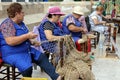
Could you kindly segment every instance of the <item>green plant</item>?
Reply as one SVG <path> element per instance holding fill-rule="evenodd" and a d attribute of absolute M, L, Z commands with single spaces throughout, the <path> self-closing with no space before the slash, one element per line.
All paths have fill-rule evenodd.
<path fill-rule="evenodd" d="M 110 14 L 111 14 L 113 9 L 114 9 L 114 2 L 111 1 L 113 0 L 107 2 L 108 7 L 107 8 L 107 13 Z M 120 0 L 116 0 L 115 2 L 117 11 L 117 14 L 120 14 L 120 7 L 119 3 L 120 5 Z"/>
<path fill-rule="evenodd" d="M 115 4 L 117 5 L 117 10 L 118 8 L 117 12 L 118 10 L 118 14 L 120 14 L 120 0 L 116 0 Z"/>

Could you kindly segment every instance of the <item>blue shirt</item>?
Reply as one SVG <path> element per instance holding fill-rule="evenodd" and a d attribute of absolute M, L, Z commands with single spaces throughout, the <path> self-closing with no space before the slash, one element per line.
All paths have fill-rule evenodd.
<path fill-rule="evenodd" d="M 61 30 L 63 29 L 60 29 L 59 25 L 55 24 L 57 23 L 50 22 L 50 21 L 46 19 L 47 20 L 42 21 L 39 27 L 40 37 L 41 41 L 48 40 L 46 37 L 45 32 L 43 31 L 47 30 L 51 30 L 52 34 L 52 35 L 57 36 L 61 36 L 65 35 L 63 31 Z M 59 53 L 57 52 L 58 50 L 57 42 L 55 41 L 51 41 L 53 42 L 48 41 L 48 42 L 42 44 L 42 48 L 46 51 L 53 53 Z"/>
<path fill-rule="evenodd" d="M 0 37 L 1 41 L 0 42 L 1 42 L 0 46 L 1 46 L 2 57 L 5 57 L 13 55 L 20 54 L 22 53 L 24 55 L 25 54 L 29 54 L 27 53 L 33 52 L 31 48 L 31 44 L 29 40 L 27 40 L 23 42 L 20 44 L 13 46 L 8 45 L 5 40 L 6 37 L 19 36 L 23 35 L 24 34 L 28 33 L 28 29 L 27 28 L 23 22 L 22 21 L 19 25 L 15 23 L 9 18 L 6 19 L 1 23 L 0 28 L 1 32 L 0 33 Z M 34 57 L 36 57 L 36 61 L 37 60 L 40 54 L 39 54 Z"/>
<path fill-rule="evenodd" d="M 81 27 L 82 26 L 82 22 L 81 24 L 80 19 L 76 19 L 71 13 L 70 15 L 66 16 L 63 21 L 62 25 L 64 26 L 62 27 L 64 32 L 69 35 L 70 34 L 71 34 L 73 39 L 74 39 L 75 43 L 78 39 L 82 38 L 82 33 L 80 32 L 73 32 L 68 29 L 68 26 L 71 24 L 73 24 L 77 27 Z"/>

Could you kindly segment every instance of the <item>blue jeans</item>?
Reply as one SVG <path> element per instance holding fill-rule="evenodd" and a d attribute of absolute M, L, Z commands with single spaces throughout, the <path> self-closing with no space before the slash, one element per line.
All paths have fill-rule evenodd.
<path fill-rule="evenodd" d="M 57 79 L 59 75 L 55 72 L 55 68 L 49 61 L 45 54 L 41 53 L 41 54 L 38 59 L 39 60 L 34 60 L 34 62 L 44 70 L 52 79 L 52 80 L 56 80 Z M 31 77 L 32 73 L 32 68 L 31 67 L 22 72 L 22 75 L 25 77 Z"/>

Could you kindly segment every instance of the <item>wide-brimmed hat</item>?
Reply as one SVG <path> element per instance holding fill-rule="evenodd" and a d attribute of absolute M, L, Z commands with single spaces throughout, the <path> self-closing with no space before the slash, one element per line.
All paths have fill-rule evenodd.
<path fill-rule="evenodd" d="M 76 6 L 74 7 L 72 12 L 76 14 L 83 15 L 84 15 L 84 11 L 83 11 L 82 7 L 78 6 Z"/>
<path fill-rule="evenodd" d="M 51 14 L 56 14 L 61 15 L 65 15 L 65 13 L 61 12 L 61 10 L 58 6 L 54 6 L 54 7 L 49 8 L 48 13 Z"/>

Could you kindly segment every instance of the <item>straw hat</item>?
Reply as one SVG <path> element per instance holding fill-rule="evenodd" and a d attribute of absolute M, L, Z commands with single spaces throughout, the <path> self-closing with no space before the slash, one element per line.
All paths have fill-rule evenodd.
<path fill-rule="evenodd" d="M 79 14 L 80 15 L 84 15 L 84 10 L 83 12 L 84 9 L 83 8 L 79 6 L 75 6 L 73 9 L 73 13 Z"/>

